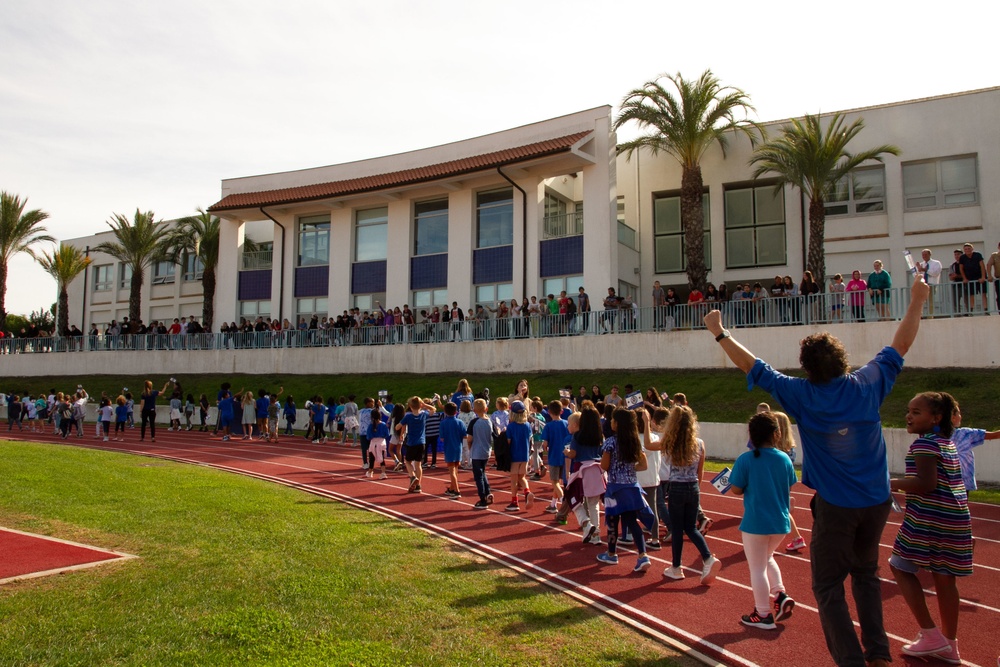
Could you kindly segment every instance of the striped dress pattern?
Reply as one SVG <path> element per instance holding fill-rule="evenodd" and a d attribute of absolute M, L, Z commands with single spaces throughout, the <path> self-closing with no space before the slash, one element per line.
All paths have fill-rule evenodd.
<path fill-rule="evenodd" d="M 958 576 L 968 576 L 972 574 L 973 547 L 970 514 L 957 451 L 951 440 L 935 434 L 927 434 L 912 442 L 905 459 L 906 477 L 916 476 L 916 456 L 932 456 L 936 458 L 937 486 L 931 493 L 907 493 L 905 514 L 893 547 L 893 553 L 933 572 Z"/>

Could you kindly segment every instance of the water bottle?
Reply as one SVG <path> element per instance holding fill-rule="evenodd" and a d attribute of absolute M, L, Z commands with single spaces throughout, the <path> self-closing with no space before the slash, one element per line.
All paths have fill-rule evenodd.
<path fill-rule="evenodd" d="M 908 249 L 903 252 L 906 263 L 908 267 L 908 271 L 915 276 L 917 273 L 917 268 L 911 253 Z"/>

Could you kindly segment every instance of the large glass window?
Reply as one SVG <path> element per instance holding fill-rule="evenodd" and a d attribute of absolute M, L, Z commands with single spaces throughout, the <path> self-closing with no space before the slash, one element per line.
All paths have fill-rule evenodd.
<path fill-rule="evenodd" d="M 414 216 L 414 240 L 413 255 L 417 256 L 444 253 L 448 252 L 448 200 L 415 203 Z"/>
<path fill-rule="evenodd" d="M 902 164 L 902 172 L 905 206 L 905 210 L 915 210 L 967 205 L 978 203 L 978 185 L 976 156 L 962 156 Z"/>
<path fill-rule="evenodd" d="M 510 187 L 506 189 L 477 193 L 477 248 L 483 248 L 507 245 L 513 245 L 513 191 Z"/>
<path fill-rule="evenodd" d="M 316 298 L 300 298 L 296 300 L 296 317 L 305 317 L 307 321 L 315 314 L 321 318 L 328 315 L 328 299 L 324 297 Z M 297 318 L 294 324 L 298 323 Z"/>
<path fill-rule="evenodd" d="M 547 192 L 544 197 L 543 234 L 543 239 L 559 238 L 583 234 L 583 207 L 582 202 L 568 202 Z"/>
<path fill-rule="evenodd" d="M 299 250 L 298 257 L 298 266 L 329 265 L 329 250 L 330 216 L 307 216 L 299 218 L 298 245 Z"/>
<path fill-rule="evenodd" d="M 388 212 L 386 207 L 357 211 L 356 215 L 355 254 L 355 261 L 361 262 L 368 261 L 383 260 L 387 258 L 387 240 Z"/>
<path fill-rule="evenodd" d="M 381 302 L 384 306 L 385 300 L 385 293 L 375 293 L 373 294 L 359 294 L 353 296 L 353 302 L 354 306 L 362 311 L 371 311 L 377 309 L 377 304 Z"/>
<path fill-rule="evenodd" d="M 183 259 L 184 263 L 183 281 L 187 282 L 202 280 L 204 269 L 204 264 L 202 260 L 199 256 L 192 254 L 185 254 Z"/>
<path fill-rule="evenodd" d="M 132 270 L 131 265 L 123 263 L 119 263 L 119 289 L 130 289 L 131 285 Z"/>
<path fill-rule="evenodd" d="M 412 301 L 414 308 L 429 308 L 435 306 L 444 306 L 449 305 L 447 299 L 447 289 L 434 289 L 432 290 L 415 290 L 412 294 Z"/>
<path fill-rule="evenodd" d="M 654 274 L 685 272 L 687 255 L 684 231 L 681 222 L 681 200 L 679 194 L 654 198 Z M 711 270 L 711 242 L 709 194 L 705 192 L 702 197 L 704 262 L 707 270 Z"/>
<path fill-rule="evenodd" d="M 786 265 L 786 249 L 784 203 L 783 189 L 776 193 L 773 184 L 758 187 L 731 189 L 725 191 L 726 256 L 728 268 Z"/>
<path fill-rule="evenodd" d="M 113 264 L 95 266 L 93 271 L 94 281 L 94 292 L 109 291 L 113 288 Z"/>
<path fill-rule="evenodd" d="M 860 214 L 874 212 L 880 212 L 885 210 L 885 197 L 884 166 L 855 169 L 835 183 L 825 195 L 825 208 L 827 216 Z"/>
<path fill-rule="evenodd" d="M 557 297 L 561 291 L 565 290 L 568 296 L 575 299 L 578 295 L 579 287 L 583 285 L 583 275 L 575 275 L 544 279 L 542 286 L 542 293 L 546 295 L 551 294 Z"/>
<path fill-rule="evenodd" d="M 175 283 L 175 278 L 176 266 L 173 262 L 167 261 L 160 261 L 153 265 L 152 280 L 152 285 Z"/>
<path fill-rule="evenodd" d="M 240 301 L 240 316 L 252 320 L 259 316 L 269 319 L 270 315 L 271 304 L 270 300 L 265 300 L 261 301 Z"/>
<path fill-rule="evenodd" d="M 509 302 L 513 297 L 513 287 L 512 283 L 501 283 L 499 284 L 477 285 L 475 293 L 475 300 L 477 304 L 493 304 L 501 300 Z"/>

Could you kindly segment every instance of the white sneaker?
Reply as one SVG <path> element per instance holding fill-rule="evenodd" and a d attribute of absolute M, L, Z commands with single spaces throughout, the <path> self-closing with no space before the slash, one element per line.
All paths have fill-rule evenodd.
<path fill-rule="evenodd" d="M 380 480 L 384 480 L 387 479 L 387 476 L 385 472 L 382 472 L 379 477 L 378 479 Z"/>
<path fill-rule="evenodd" d="M 109 440 L 109 438 L 108 437 L 104 437 L 103 440 L 103 442 L 108 442 Z"/>
<path fill-rule="evenodd" d="M 715 578 L 718 572 L 721 568 L 721 562 L 713 555 L 704 561 L 700 583 L 706 585 L 710 584 Z"/>
<path fill-rule="evenodd" d="M 319 440 L 314 440 L 313 439 L 312 444 L 319 444 Z"/>
<path fill-rule="evenodd" d="M 671 566 L 664 569 L 663 575 L 668 578 L 676 580 L 684 579 L 685 576 L 681 567 L 675 567 Z"/>

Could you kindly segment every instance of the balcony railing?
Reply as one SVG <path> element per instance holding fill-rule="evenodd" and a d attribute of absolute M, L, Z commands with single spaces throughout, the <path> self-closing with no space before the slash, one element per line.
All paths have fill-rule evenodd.
<path fill-rule="evenodd" d="M 272 268 L 273 254 L 273 250 L 263 250 L 265 251 L 245 252 L 241 254 L 241 261 L 240 270 L 244 271 L 263 270 L 269 270 Z"/>
<path fill-rule="evenodd" d="M 560 238 L 579 235 L 583 234 L 583 212 L 573 212 L 565 214 L 552 216 L 548 216 L 543 219 L 543 240 Z"/>

